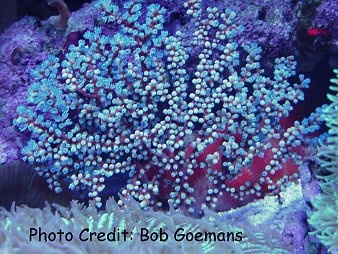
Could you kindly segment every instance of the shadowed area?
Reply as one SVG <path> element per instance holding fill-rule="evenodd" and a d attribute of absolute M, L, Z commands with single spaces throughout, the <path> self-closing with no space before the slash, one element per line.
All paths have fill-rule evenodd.
<path fill-rule="evenodd" d="M 0 166 L 0 206 L 9 209 L 14 201 L 17 206 L 22 205 L 26 205 L 32 208 L 42 208 L 45 206 L 45 202 L 59 204 L 63 206 L 69 206 L 69 203 L 72 199 L 72 194 L 65 185 L 62 192 L 58 194 L 48 188 L 46 180 L 38 175 L 33 166 L 25 164 L 24 162 L 17 161 L 12 163 L 3 165 Z"/>

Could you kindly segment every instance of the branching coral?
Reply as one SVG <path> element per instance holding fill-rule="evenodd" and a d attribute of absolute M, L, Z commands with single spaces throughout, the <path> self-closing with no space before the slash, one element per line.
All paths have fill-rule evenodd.
<path fill-rule="evenodd" d="M 324 245 L 328 248 L 331 253 L 338 253 L 338 151 L 338 121 L 338 79 L 332 79 L 333 86 L 330 87 L 335 94 L 329 94 L 328 99 L 333 102 L 323 111 L 323 117 L 329 130 L 328 132 L 330 136 L 327 138 L 326 143 L 321 145 L 318 157 L 319 164 L 322 169 L 326 171 L 325 176 L 320 176 L 318 177 L 324 181 L 320 184 L 322 192 L 319 196 L 315 197 L 312 203 L 316 211 L 310 214 L 309 222 L 314 228 L 313 234 L 315 234 Z M 338 71 L 336 68 L 335 72 L 338 77 Z"/>
<path fill-rule="evenodd" d="M 203 205 L 218 211 L 242 205 L 277 189 L 290 179 L 296 178 L 298 167 L 304 154 L 305 135 L 318 129 L 316 114 L 312 114 L 308 119 L 292 124 L 284 124 L 294 104 L 304 99 L 303 89 L 308 88 L 309 80 L 302 75 L 296 76 L 296 63 L 291 56 L 276 59 L 272 78 L 266 76 L 259 63 L 261 50 L 255 42 L 240 46 L 234 40 L 234 35 L 241 32 L 241 27 L 235 24 L 235 13 L 229 10 L 222 13 L 216 8 L 208 8 L 204 13 L 198 0 L 191 0 L 185 3 L 188 15 L 195 20 L 195 31 L 189 43 L 181 32 L 171 35 L 164 30 L 165 10 L 157 4 L 151 4 L 145 9 L 139 1 L 127 1 L 121 8 L 107 0 L 98 2 L 103 23 L 92 31 L 87 31 L 75 45 L 71 45 L 64 56 L 59 57 L 51 56 L 32 72 L 35 82 L 29 89 L 28 107 L 18 107 L 19 116 L 14 122 L 20 130 L 31 132 L 31 138 L 22 151 L 25 160 L 38 165 L 36 169 L 47 178 L 51 188 L 60 193 L 59 177 L 68 179 L 70 188 L 84 190 L 101 207 L 100 192 L 110 186 L 105 186 L 106 179 L 115 174 L 128 173 L 130 178 L 127 185 L 121 192 L 124 197 L 134 196 L 143 207 L 167 208 L 169 199 L 175 208 L 180 207 L 191 214 L 200 215 Z"/>
<path fill-rule="evenodd" d="M 47 2 L 50 6 L 54 7 L 58 10 L 59 14 L 60 15 L 56 17 L 56 25 L 60 28 L 64 29 L 67 28 L 68 24 L 69 16 L 70 18 L 70 13 L 68 7 L 64 1 L 62 0 L 48 0 Z"/>

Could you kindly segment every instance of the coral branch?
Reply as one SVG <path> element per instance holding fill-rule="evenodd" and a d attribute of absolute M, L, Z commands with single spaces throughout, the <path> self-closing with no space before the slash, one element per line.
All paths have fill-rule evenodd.
<path fill-rule="evenodd" d="M 68 7 L 64 1 L 62 0 L 47 0 L 48 5 L 49 5 L 57 9 L 59 13 L 58 20 L 58 24 L 60 27 L 61 28 L 67 28 L 68 24 L 69 16 L 70 18 L 70 13 Z"/>
<path fill-rule="evenodd" d="M 100 192 L 109 191 L 107 180 L 114 175 L 129 174 L 128 184 L 120 191 L 125 197 L 132 196 L 145 208 L 152 206 L 164 210 L 170 203 L 193 215 L 201 215 L 203 206 L 219 211 L 243 205 L 268 193 L 276 192 L 288 181 L 297 178 L 298 165 L 302 163 L 307 134 L 318 130 L 317 113 L 302 121 L 283 127 L 282 120 L 288 117 L 293 105 L 304 99 L 303 89 L 308 88 L 309 80 L 302 75 L 296 76 L 296 62 L 292 56 L 276 58 L 272 77 L 266 76 L 259 62 L 262 49 L 255 43 L 240 45 L 235 41 L 234 35 L 243 31 L 235 22 L 235 13 L 227 9 L 223 14 L 216 8 L 201 9 L 199 1 L 191 0 L 185 5 L 196 26 L 191 41 L 187 42 L 182 33 L 178 32 L 171 37 L 164 29 L 165 9 L 157 4 L 151 4 L 144 8 L 140 2 L 128 1 L 120 7 L 107 0 L 100 0 L 97 6 L 101 11 L 102 25 L 88 32 L 74 45 L 70 45 L 62 59 L 51 56 L 31 73 L 35 81 L 30 88 L 28 100 L 30 107 L 19 107 L 19 118 L 14 121 L 20 130 L 32 132 L 31 139 L 22 151 L 25 160 L 39 165 L 37 170 L 47 178 L 51 188 L 60 191 L 59 177 L 66 178 L 70 181 L 69 188 L 88 191 L 88 195 L 101 207 Z M 119 30 L 110 31 L 112 27 Z"/>

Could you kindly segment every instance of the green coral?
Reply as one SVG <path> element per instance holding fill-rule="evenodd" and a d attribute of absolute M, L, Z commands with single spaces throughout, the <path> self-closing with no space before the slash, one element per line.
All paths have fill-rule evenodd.
<path fill-rule="evenodd" d="M 316 210 L 316 211 L 310 214 L 309 222 L 314 228 L 312 234 L 316 235 L 323 245 L 327 247 L 331 253 L 338 253 L 338 68 L 334 70 L 337 76 L 335 79 L 330 79 L 333 85 L 329 87 L 335 94 L 328 94 L 328 99 L 333 102 L 323 111 L 323 117 L 329 130 L 329 136 L 324 144 L 322 144 L 319 150 L 318 157 L 321 168 L 329 173 L 320 177 L 323 181 L 320 186 L 323 193 L 319 195 L 311 202 Z"/>
<path fill-rule="evenodd" d="M 287 246 L 281 242 L 281 239 L 270 233 L 268 229 L 263 233 L 254 233 L 258 230 L 249 224 L 247 229 L 241 229 L 231 225 L 230 221 L 225 221 L 215 212 L 205 209 L 205 216 L 199 220 L 183 215 L 181 211 L 173 209 L 172 204 L 168 212 L 153 211 L 151 208 L 147 211 L 142 210 L 134 199 L 125 199 L 123 209 L 112 199 L 108 199 L 106 206 L 107 211 L 98 211 L 93 202 L 87 207 L 72 201 L 70 208 L 66 208 L 56 205 L 54 213 L 49 205 L 44 210 L 25 207 L 13 207 L 11 211 L 0 210 L 0 253 L 17 253 L 36 254 L 49 253 L 60 254 L 69 253 L 73 254 L 110 253 L 124 253 L 147 254 L 158 253 L 195 254 L 216 254 L 220 253 L 231 254 L 285 254 L 290 253 Z M 184 240 L 180 241 L 174 240 L 174 234 L 179 228 L 183 228 L 183 233 L 204 234 L 204 232 L 242 232 L 242 241 L 222 241 L 214 240 L 192 241 Z M 83 229 L 87 229 L 91 232 L 102 232 L 106 234 L 113 231 L 114 227 L 121 230 L 125 229 L 133 234 L 132 240 L 128 235 L 125 242 L 121 237 L 119 241 L 98 240 L 95 236 L 91 241 L 81 241 L 78 236 Z M 66 233 L 71 232 L 74 237 L 68 241 L 63 234 L 61 242 L 58 236 L 54 242 L 47 237 L 41 236 L 41 242 L 36 235 L 29 241 L 30 228 L 39 228 L 48 234 L 61 230 Z M 168 239 L 164 241 L 156 240 L 141 241 L 140 232 L 143 227 L 150 232 L 157 232 L 161 229 L 168 234 Z"/>

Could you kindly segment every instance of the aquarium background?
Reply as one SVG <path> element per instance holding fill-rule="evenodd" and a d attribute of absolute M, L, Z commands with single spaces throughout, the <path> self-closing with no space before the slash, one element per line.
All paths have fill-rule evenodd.
<path fill-rule="evenodd" d="M 19 253 L 24 249 L 34 253 L 109 253 L 123 250 L 133 253 L 177 252 L 182 253 L 338 253 L 336 136 L 337 100 L 336 75 L 333 70 L 338 68 L 337 47 L 338 32 L 337 5 L 335 1 L 150 1 L 51 1 L 0 1 L 0 169 L 1 222 L 0 253 Z M 29 229 L 41 227 L 45 232 L 70 231 L 76 236 L 85 228 L 94 231 L 110 232 L 116 227 L 134 232 L 135 237 L 126 241 L 82 241 L 78 239 L 55 241 L 29 240 Z M 187 235 L 202 232 L 242 232 L 242 241 L 228 240 L 178 241 L 172 236 L 181 227 Z M 141 227 L 156 233 L 163 229 L 171 236 L 167 241 L 139 241 Z"/>

